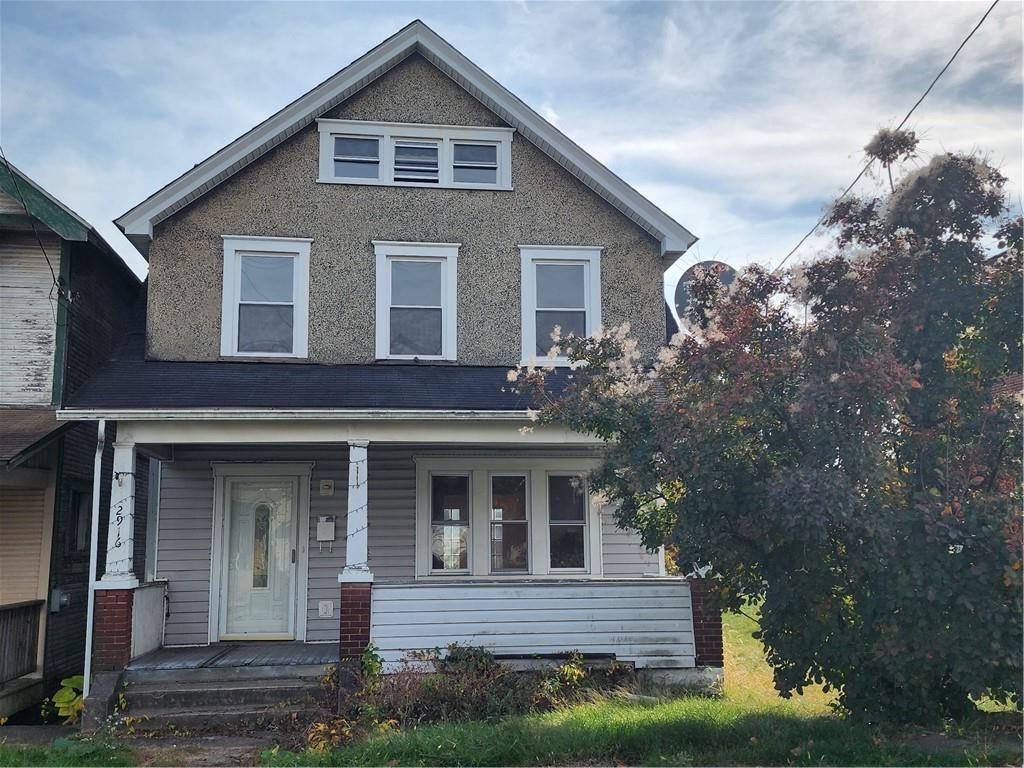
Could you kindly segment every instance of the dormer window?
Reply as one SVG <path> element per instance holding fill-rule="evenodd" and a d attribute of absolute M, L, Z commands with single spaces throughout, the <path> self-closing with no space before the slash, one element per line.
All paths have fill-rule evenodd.
<path fill-rule="evenodd" d="M 320 142 L 319 183 L 503 190 L 511 190 L 511 146 L 514 130 L 510 128 L 450 126 L 404 123 L 378 123 L 362 121 L 320 119 L 319 124 Z"/>

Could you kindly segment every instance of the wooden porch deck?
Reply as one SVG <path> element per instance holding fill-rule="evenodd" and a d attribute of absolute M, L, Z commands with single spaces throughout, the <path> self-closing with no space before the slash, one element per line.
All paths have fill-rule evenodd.
<path fill-rule="evenodd" d="M 331 664 L 338 661 L 339 649 L 337 642 L 313 643 L 270 641 L 251 641 L 247 642 L 226 642 L 196 647 L 164 647 L 133 660 L 126 669 L 131 671 L 160 670 L 220 669 L 250 667 L 317 665 Z"/>

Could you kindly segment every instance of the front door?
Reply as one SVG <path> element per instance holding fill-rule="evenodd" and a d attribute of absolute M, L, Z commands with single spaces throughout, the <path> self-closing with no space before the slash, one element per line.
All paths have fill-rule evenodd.
<path fill-rule="evenodd" d="M 225 479 L 224 550 L 222 584 L 220 639 L 295 639 L 296 535 L 297 531 L 298 483 L 296 478 L 237 477 Z"/>

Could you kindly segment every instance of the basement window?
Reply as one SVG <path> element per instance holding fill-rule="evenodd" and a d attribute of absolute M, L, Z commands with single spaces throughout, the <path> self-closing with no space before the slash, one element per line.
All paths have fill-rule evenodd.
<path fill-rule="evenodd" d="M 471 189 L 511 190 L 511 146 L 514 129 L 499 127 L 443 126 L 413 123 L 388 123 L 350 120 L 320 119 L 318 123 L 320 139 L 319 182 L 324 183 Z"/>

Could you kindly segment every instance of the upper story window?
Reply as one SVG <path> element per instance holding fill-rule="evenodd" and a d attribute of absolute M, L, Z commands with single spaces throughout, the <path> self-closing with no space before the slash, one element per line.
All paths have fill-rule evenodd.
<path fill-rule="evenodd" d="M 319 182 L 329 183 L 511 190 L 511 145 L 514 128 L 443 126 L 408 123 L 384 123 L 347 120 L 319 119 L 320 141 Z"/>
<path fill-rule="evenodd" d="M 589 336 L 601 326 L 600 284 L 600 248 L 575 246 L 520 246 L 521 259 L 522 331 L 522 359 L 524 363 L 532 359 L 539 363 L 567 364 L 567 359 L 561 355 L 550 356 L 550 351 L 555 345 L 552 336 L 556 328 L 563 335 Z"/>
<path fill-rule="evenodd" d="M 457 256 L 459 244 L 374 241 L 376 261 L 376 358 L 381 359 L 456 359 Z"/>
<path fill-rule="evenodd" d="M 284 357 L 305 357 L 307 353 L 308 325 L 308 285 L 310 240 L 303 238 L 224 236 L 224 250 L 221 355 L 228 356 Z"/>

